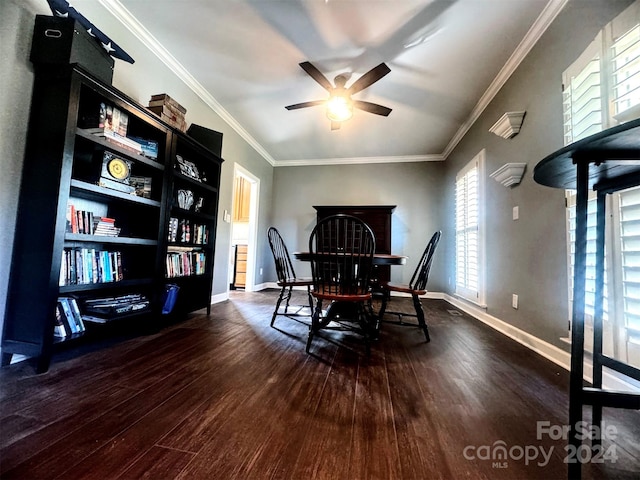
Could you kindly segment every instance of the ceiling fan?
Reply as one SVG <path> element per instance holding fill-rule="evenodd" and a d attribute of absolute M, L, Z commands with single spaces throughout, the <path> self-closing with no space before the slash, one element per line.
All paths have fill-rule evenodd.
<path fill-rule="evenodd" d="M 364 74 L 353 83 L 349 88 L 345 87 L 347 76 L 343 75 L 336 76 L 334 81 L 335 86 L 313 65 L 309 62 L 301 62 L 299 66 L 319 84 L 328 91 L 330 95 L 328 99 L 305 102 L 286 106 L 287 111 L 319 105 L 326 105 L 328 117 L 331 121 L 331 130 L 336 130 L 340 128 L 342 122 L 350 119 L 353 114 L 353 107 L 377 115 L 388 116 L 393 109 L 373 103 L 359 100 L 353 100 L 350 96 L 372 85 L 390 72 L 389 67 L 383 62 Z"/>

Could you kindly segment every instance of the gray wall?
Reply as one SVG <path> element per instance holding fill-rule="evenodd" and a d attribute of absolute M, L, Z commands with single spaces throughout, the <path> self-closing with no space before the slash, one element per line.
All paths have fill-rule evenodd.
<path fill-rule="evenodd" d="M 281 231 L 290 251 L 308 250 L 308 239 L 315 222 L 316 214 L 313 205 L 397 205 L 392 217 L 392 253 L 410 256 L 407 268 L 391 267 L 391 277 L 393 281 L 409 281 L 417 260 L 425 248 L 427 242 L 435 230 L 443 229 L 445 206 L 442 187 L 444 167 L 444 162 L 424 162 L 388 164 L 309 166 L 299 167 L 279 167 L 274 170 L 273 224 Z M 439 251 L 432 267 L 433 276 L 429 284 L 430 291 L 444 291 L 445 257 Z M 295 266 L 297 275 L 307 275 L 311 272 L 307 264 L 301 263 Z"/>
<path fill-rule="evenodd" d="M 32 1 L 9 0 L 0 2 L 0 66 L 0 143 L 0 166 L 4 174 L 0 176 L 0 320 L 4 319 L 5 306 L 17 208 L 17 202 L 26 138 L 26 126 L 29 115 L 33 77 L 31 64 L 27 61 L 31 42 L 29 33 L 32 29 L 35 13 L 44 13 L 35 6 L 41 7 L 40 2 Z"/>
<path fill-rule="evenodd" d="M 457 171 L 482 149 L 486 147 L 487 223 L 487 313 L 560 347 L 566 347 L 558 338 L 567 336 L 568 316 L 568 288 L 564 191 L 541 186 L 535 183 L 532 176 L 535 165 L 546 156 L 563 146 L 562 107 L 562 73 L 582 52 L 602 27 L 632 1 L 572 1 L 567 5 L 446 161 L 446 218 L 453 219 L 454 182 Z M 506 111 L 527 110 L 521 133 L 509 141 L 487 131 Z M 487 176 L 507 162 L 527 162 L 527 169 L 521 185 L 509 188 L 502 186 Z M 443 238 L 447 260 L 447 276 L 454 276 L 454 251 L 453 234 L 454 224 L 451 219 L 446 226 Z M 512 293 L 519 294 L 519 310 L 511 308 Z M 519 205 L 520 220 L 512 221 L 512 209 Z"/>

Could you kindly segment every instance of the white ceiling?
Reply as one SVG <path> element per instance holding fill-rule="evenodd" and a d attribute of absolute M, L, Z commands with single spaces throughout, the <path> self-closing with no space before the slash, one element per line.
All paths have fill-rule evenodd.
<path fill-rule="evenodd" d="M 441 160 L 446 156 L 567 0 L 152 0 L 100 0 L 104 5 L 148 43 L 158 43 L 178 62 L 202 96 L 207 96 L 218 112 L 273 165 Z M 332 131 L 322 106 L 287 111 L 285 105 L 327 98 L 328 93 L 298 66 L 303 60 L 313 63 L 332 83 L 337 74 L 352 74 L 347 86 L 365 72 L 384 61 L 392 71 L 376 83 L 353 97 L 392 108 L 388 118 L 358 110 L 339 130 Z"/>

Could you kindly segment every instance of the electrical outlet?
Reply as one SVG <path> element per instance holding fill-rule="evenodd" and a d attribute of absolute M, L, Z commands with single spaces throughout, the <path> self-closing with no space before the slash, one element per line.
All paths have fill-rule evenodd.
<path fill-rule="evenodd" d="M 518 309 L 518 295 L 516 294 L 512 294 L 512 306 L 514 309 Z"/>

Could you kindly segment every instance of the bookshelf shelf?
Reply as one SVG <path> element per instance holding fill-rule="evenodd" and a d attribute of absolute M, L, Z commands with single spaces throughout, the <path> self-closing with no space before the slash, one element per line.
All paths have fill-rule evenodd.
<path fill-rule="evenodd" d="M 76 131 L 76 135 L 100 146 L 107 150 L 110 150 L 132 160 L 156 169 L 162 172 L 165 168 L 164 165 L 155 160 L 134 153 L 118 146 L 118 145 L 108 141 L 96 135 L 91 133 L 85 129 L 77 128 Z"/>
<path fill-rule="evenodd" d="M 72 193 L 73 193 L 80 197 L 92 199 L 94 198 L 123 200 L 127 202 L 140 204 L 158 208 L 162 206 L 162 202 L 141 197 L 131 194 L 121 192 L 74 179 L 71 182 Z"/>
<path fill-rule="evenodd" d="M 176 179 L 182 182 L 184 182 L 197 189 L 208 191 L 212 193 L 217 193 L 217 188 L 210 185 L 206 183 L 200 182 L 178 172 L 174 172 Z"/>
<path fill-rule="evenodd" d="M 104 290 L 123 289 L 128 289 L 138 287 L 147 287 L 152 285 L 155 279 L 151 278 L 142 278 L 138 279 L 123 280 L 116 282 L 95 283 L 87 284 L 75 284 L 59 286 L 59 292 L 62 294 L 68 294 L 76 292 L 82 292 Z"/>
<path fill-rule="evenodd" d="M 195 220 L 201 220 L 206 222 L 215 220 L 213 215 L 196 212 L 194 212 L 187 210 L 174 206 L 172 209 L 173 214 L 177 216 L 194 219 Z"/>
<path fill-rule="evenodd" d="M 117 323 L 119 328 L 138 330 L 145 320 L 155 327 L 162 324 L 162 296 L 168 283 L 181 286 L 171 317 L 178 317 L 195 310 L 210 308 L 220 176 L 222 159 L 185 133 L 174 129 L 118 90 L 97 80 L 77 65 L 36 65 L 29 125 L 2 342 L 2 365 L 9 364 L 14 353 L 37 358 L 37 373 L 47 371 L 55 346 L 91 341 L 110 332 L 99 323 L 85 322 L 91 325 L 89 335 L 64 328 L 65 336 L 61 336 L 59 300 L 67 296 L 69 305 L 78 304 L 74 316 L 88 316 L 97 302 L 125 301 L 125 308 L 110 309 L 104 316 L 105 324 Z M 197 267 L 197 276 L 168 277 L 168 260 L 179 247 L 189 247 L 183 256 L 185 272 Z M 102 137 L 98 131 L 117 110 L 120 121 L 118 132 L 122 147 Z M 187 159 L 208 183 L 200 182 L 176 171 L 177 160 Z M 169 229 L 177 220 L 188 242 L 169 242 Z M 134 147 L 125 139 L 133 139 L 147 156 L 128 150 Z M 191 199 L 190 208 L 178 208 L 187 196 Z M 114 235 L 87 234 L 97 229 Z M 129 313 L 129 307 L 143 310 Z"/>
<path fill-rule="evenodd" d="M 81 246 L 86 243 L 99 244 L 130 245 L 153 246 L 157 246 L 158 242 L 157 239 L 143 239 L 139 238 L 117 237 L 83 234 L 65 233 L 65 246 Z"/>

